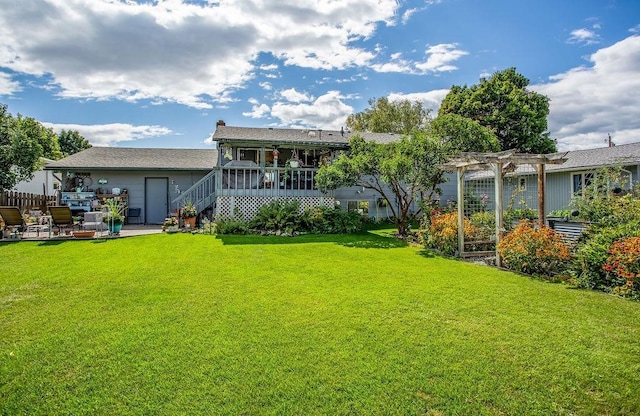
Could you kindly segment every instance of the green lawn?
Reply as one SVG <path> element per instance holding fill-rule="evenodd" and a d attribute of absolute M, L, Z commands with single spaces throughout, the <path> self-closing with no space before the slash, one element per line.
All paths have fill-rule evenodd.
<path fill-rule="evenodd" d="M 0 244 L 0 415 L 9 414 L 426 414 L 527 414 L 640 414 L 640 304 L 597 293 L 576 290 L 485 267 L 432 256 L 381 235 L 313 236 L 293 238 L 162 234 L 105 241 L 27 242 Z"/>

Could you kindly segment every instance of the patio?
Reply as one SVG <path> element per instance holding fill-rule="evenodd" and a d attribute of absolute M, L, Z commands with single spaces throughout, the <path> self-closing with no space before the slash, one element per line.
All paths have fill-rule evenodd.
<path fill-rule="evenodd" d="M 162 233 L 162 225 L 146 225 L 128 224 L 123 226 L 118 236 L 110 236 L 107 230 L 96 232 L 95 236 L 90 238 L 78 238 L 70 236 L 49 235 L 49 232 L 47 228 L 39 228 L 41 229 L 30 228 L 25 232 L 22 235 L 21 239 L 6 238 L 0 239 L 0 242 L 21 241 L 34 241 L 57 240 L 85 240 L 90 239 L 113 238 L 131 237 L 143 235 Z"/>

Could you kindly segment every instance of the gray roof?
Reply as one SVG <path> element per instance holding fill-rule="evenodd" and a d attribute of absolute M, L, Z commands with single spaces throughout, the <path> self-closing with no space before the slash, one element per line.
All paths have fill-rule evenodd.
<path fill-rule="evenodd" d="M 547 173 L 556 172 L 572 172 L 584 170 L 592 170 L 607 166 L 625 166 L 640 165 L 640 142 L 610 147 L 570 151 L 565 154 L 566 161 L 562 164 L 551 164 L 546 166 Z M 519 167 L 510 175 L 519 175 L 536 174 L 535 168 L 527 164 L 517 166 Z M 477 171 L 475 172 L 470 172 L 466 175 L 467 179 L 477 179 L 489 177 L 493 177 L 493 172 L 487 171 Z"/>
<path fill-rule="evenodd" d="M 640 164 L 640 142 L 634 143 L 601 148 L 571 151 L 566 154 L 567 161 L 564 164 L 548 166 L 548 171 L 573 171 L 583 169 L 595 169 L 606 166 L 619 165 L 626 166 Z"/>
<path fill-rule="evenodd" d="M 318 146 L 343 147 L 347 145 L 350 138 L 355 135 L 359 135 L 367 140 L 373 140 L 379 143 L 387 143 L 399 140 L 401 135 L 390 133 L 376 133 L 310 129 L 255 128 L 247 127 L 217 126 L 215 133 L 213 135 L 213 140 L 222 143 L 247 143 L 258 142 L 270 144 L 288 144 Z"/>
<path fill-rule="evenodd" d="M 77 170 L 81 169 L 94 170 L 210 170 L 217 164 L 218 156 L 217 150 L 209 149 L 176 149 L 142 148 L 100 147 L 92 147 L 60 160 L 49 163 L 44 168 L 48 170 L 60 170 L 64 169 Z"/>

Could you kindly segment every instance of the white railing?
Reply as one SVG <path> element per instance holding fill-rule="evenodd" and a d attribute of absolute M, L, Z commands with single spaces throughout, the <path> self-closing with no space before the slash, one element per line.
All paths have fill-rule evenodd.
<path fill-rule="evenodd" d="M 315 176 L 318 169 L 310 168 L 236 167 L 223 167 L 219 169 L 220 174 L 217 180 L 217 191 L 219 195 L 230 196 L 271 196 L 275 197 L 294 196 L 326 196 L 315 188 Z"/>
<path fill-rule="evenodd" d="M 186 201 L 190 201 L 195 204 L 198 212 L 201 212 L 208 207 L 212 205 L 215 200 L 216 194 L 216 170 L 213 170 L 206 175 L 185 191 L 181 192 L 179 196 L 172 201 L 173 204 L 178 207 L 182 206 Z"/>

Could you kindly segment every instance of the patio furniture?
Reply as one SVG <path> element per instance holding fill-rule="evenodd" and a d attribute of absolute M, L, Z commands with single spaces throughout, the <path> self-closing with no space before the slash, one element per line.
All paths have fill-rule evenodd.
<path fill-rule="evenodd" d="M 141 212 L 141 208 L 129 208 L 128 211 L 126 219 L 129 225 L 134 217 L 136 220 L 136 224 L 140 224 Z"/>
<path fill-rule="evenodd" d="M 26 225 L 23 217 L 20 211 L 17 207 L 2 206 L 0 209 L 0 215 L 4 222 L 5 226 L 5 230 L 9 230 L 11 234 L 17 237 L 22 235 L 26 229 Z"/>
<path fill-rule="evenodd" d="M 82 224 L 82 230 L 87 231 L 94 230 L 99 232 L 101 236 L 105 225 L 103 221 L 104 213 L 100 211 L 94 211 L 92 212 L 86 212 L 84 215 L 84 221 Z"/>
<path fill-rule="evenodd" d="M 51 215 L 52 221 L 52 226 L 58 229 L 60 235 L 63 235 L 63 231 L 67 233 L 67 235 L 71 235 L 71 231 L 80 227 L 73 221 L 73 215 L 71 209 L 67 206 L 53 206 L 48 208 Z"/>

